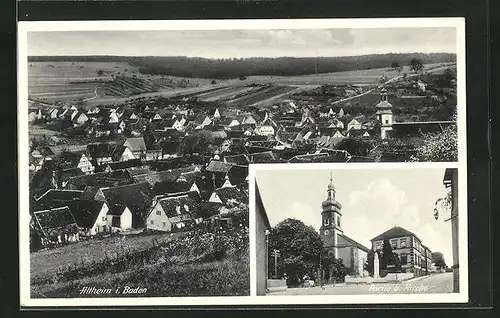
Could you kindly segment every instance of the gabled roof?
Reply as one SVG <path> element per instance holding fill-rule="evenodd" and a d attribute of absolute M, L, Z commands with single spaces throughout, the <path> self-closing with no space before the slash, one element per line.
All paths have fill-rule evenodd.
<path fill-rule="evenodd" d="M 227 133 L 223 130 L 218 130 L 217 131 L 213 131 L 209 134 L 213 137 L 212 138 L 226 139 L 227 137 Z"/>
<path fill-rule="evenodd" d="M 77 189 L 84 190 L 87 186 L 108 187 L 118 186 L 120 185 L 129 184 L 133 181 L 130 176 L 126 171 L 121 170 L 117 170 L 110 173 L 102 172 L 88 175 L 84 175 L 73 177 L 69 179 L 67 187 L 69 187 L 72 189 Z"/>
<path fill-rule="evenodd" d="M 138 166 L 134 167 L 130 167 L 126 168 L 126 170 L 129 174 L 131 177 L 139 175 L 149 174 L 151 171 L 149 166 Z"/>
<path fill-rule="evenodd" d="M 108 214 L 115 216 L 119 216 L 123 214 L 123 213 L 127 207 L 125 205 L 119 204 L 111 204 L 109 208 Z M 113 219 L 112 222 L 112 226 L 119 226 L 119 223 Z"/>
<path fill-rule="evenodd" d="M 230 164 L 237 165 L 242 165 L 247 166 L 249 165 L 249 161 L 247 156 L 244 154 L 239 154 L 235 155 L 225 155 L 223 160 Z"/>
<path fill-rule="evenodd" d="M 348 123 L 348 125 L 351 124 L 361 124 L 361 122 L 355 118 L 351 119 Z"/>
<path fill-rule="evenodd" d="M 91 228 L 95 223 L 100 211 L 105 203 L 100 201 L 90 200 L 77 200 L 68 202 L 67 206 L 68 206 L 78 226 L 85 228 Z"/>
<path fill-rule="evenodd" d="M 159 203 L 169 219 L 175 217 L 185 214 L 190 215 L 191 212 L 197 209 L 199 203 L 191 196 L 187 194 L 183 194 L 181 195 L 168 197 L 160 199 Z"/>
<path fill-rule="evenodd" d="M 348 134 L 351 137 L 362 137 L 364 134 L 368 132 L 369 135 L 369 133 L 367 129 L 351 129 Z"/>
<path fill-rule="evenodd" d="M 193 121 L 195 124 L 200 125 L 203 123 L 208 116 L 205 114 L 198 114 L 194 120 Z"/>
<path fill-rule="evenodd" d="M 109 188 L 102 188 L 101 190 L 109 206 L 116 205 L 123 205 L 129 208 L 133 215 L 141 217 L 145 215 L 148 212 L 153 194 L 148 183 L 144 182 L 143 183 L 139 183 Z"/>
<path fill-rule="evenodd" d="M 248 166 L 246 166 L 234 165 L 228 172 L 228 177 L 231 184 L 235 185 L 243 183 L 246 179 L 248 175 Z"/>
<path fill-rule="evenodd" d="M 132 176 L 132 177 L 135 181 L 136 182 L 147 182 L 151 187 L 155 185 L 156 183 L 161 182 L 172 182 L 176 180 L 181 174 L 181 171 L 177 170 L 165 170 L 167 171 L 150 172 L 145 174 L 137 175 Z"/>
<path fill-rule="evenodd" d="M 46 236 L 54 236 L 66 233 L 70 233 L 78 231 L 78 226 L 69 208 L 66 206 L 48 210 L 36 211 L 33 214 L 42 232 Z"/>
<path fill-rule="evenodd" d="M 343 234 L 339 234 L 340 239 L 339 242 L 339 247 L 349 246 L 353 246 L 366 252 L 368 252 L 371 250 L 353 239 Z"/>
<path fill-rule="evenodd" d="M 226 173 L 231 169 L 232 165 L 233 164 L 226 163 L 222 161 L 215 160 L 211 160 L 205 169 L 207 171 L 211 172 Z"/>
<path fill-rule="evenodd" d="M 251 163 L 261 163 L 272 162 L 276 161 L 276 158 L 273 152 L 271 151 L 266 151 L 264 152 L 254 153 L 250 153 L 247 155 Z"/>
<path fill-rule="evenodd" d="M 234 118 L 229 117 L 225 117 L 221 119 L 221 125 L 224 126 L 228 126 L 234 121 L 238 122 L 238 124 L 239 124 L 238 120 Z"/>
<path fill-rule="evenodd" d="M 85 173 L 79 168 L 71 168 L 69 169 L 62 169 L 58 171 L 59 180 L 58 180 L 60 185 L 61 184 L 64 182 L 68 182 L 71 178 L 83 175 L 85 175 Z"/>
<path fill-rule="evenodd" d="M 138 159 L 131 159 L 126 161 L 110 162 L 107 165 L 114 171 L 118 170 L 127 169 L 135 167 L 140 167 L 142 166 L 142 162 L 140 158 L 136 158 Z"/>
<path fill-rule="evenodd" d="M 127 138 L 123 145 L 123 146 L 127 147 L 132 151 L 145 151 L 147 150 L 145 142 L 143 138 L 144 137 L 130 137 L 128 138 Z"/>
<path fill-rule="evenodd" d="M 209 202 L 200 202 L 197 209 L 193 210 L 191 214 L 194 218 L 198 218 L 200 217 L 204 219 L 207 219 L 215 215 L 220 214 L 220 209 L 221 209 L 223 205 L 219 203 Z"/>
<path fill-rule="evenodd" d="M 67 151 L 60 154 L 58 160 L 60 164 L 66 164 L 70 166 L 71 167 L 76 167 L 80 161 L 82 157 L 82 153 L 80 152 L 71 152 Z"/>
<path fill-rule="evenodd" d="M 236 186 L 231 186 L 233 187 L 224 187 L 216 189 L 215 192 L 220 199 L 225 204 L 231 199 L 235 200 L 239 202 L 248 202 L 248 196 L 243 191 L 239 190 Z"/>
<path fill-rule="evenodd" d="M 123 154 L 127 148 L 128 147 L 126 147 L 122 145 L 117 145 L 114 149 L 112 153 L 112 160 L 116 162 L 119 161 L 120 158 Z"/>
<path fill-rule="evenodd" d="M 84 191 L 74 190 L 66 190 L 50 189 L 36 199 L 37 202 L 40 206 L 48 208 L 48 207 L 61 206 L 61 202 L 62 203 L 79 199 Z"/>
<path fill-rule="evenodd" d="M 414 233 L 407 230 L 401 227 L 397 226 L 396 226 L 392 228 L 375 237 L 370 240 L 373 241 L 382 240 L 386 237 L 391 238 L 406 236 L 414 236 L 418 239 L 420 240 Z"/>
<path fill-rule="evenodd" d="M 89 154 L 93 159 L 111 157 L 112 154 L 116 146 L 108 143 L 94 143 L 92 144 L 88 144 L 87 146 L 87 150 Z"/>
<path fill-rule="evenodd" d="M 53 156 L 54 154 L 54 153 L 50 147 L 46 146 L 45 147 L 41 146 L 42 147 L 37 147 L 36 150 L 44 157 Z"/>

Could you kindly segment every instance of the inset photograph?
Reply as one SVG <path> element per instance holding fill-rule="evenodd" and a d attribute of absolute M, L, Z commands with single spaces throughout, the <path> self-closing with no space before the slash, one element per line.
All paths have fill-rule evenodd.
<path fill-rule="evenodd" d="M 460 293 L 459 274 L 467 275 L 467 271 L 459 272 L 459 253 L 466 253 L 466 246 L 460 244 L 458 228 L 458 170 L 454 168 L 381 168 L 343 169 L 313 168 L 279 169 L 276 165 L 274 169 L 263 169 L 255 167 L 255 193 L 257 294 L 269 296 L 318 295 L 435 294 Z"/>

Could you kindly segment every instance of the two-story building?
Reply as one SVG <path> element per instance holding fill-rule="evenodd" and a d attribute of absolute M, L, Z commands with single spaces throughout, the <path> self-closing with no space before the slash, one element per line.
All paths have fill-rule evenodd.
<path fill-rule="evenodd" d="M 430 266 L 426 255 L 431 255 L 430 249 L 429 249 L 423 245 L 421 239 L 416 234 L 401 227 L 396 226 L 371 239 L 373 251 L 382 250 L 384 239 L 387 238 L 391 245 L 392 251 L 398 255 L 401 261 L 401 268 L 402 272 L 412 272 L 417 276 L 426 275 L 429 271 Z"/>

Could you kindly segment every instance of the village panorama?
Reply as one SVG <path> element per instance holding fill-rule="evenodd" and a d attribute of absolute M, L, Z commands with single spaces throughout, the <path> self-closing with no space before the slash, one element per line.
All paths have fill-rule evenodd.
<path fill-rule="evenodd" d="M 29 129 L 31 298 L 122 296 L 189 296 L 246 295 L 250 294 L 248 219 L 248 165 L 259 163 L 270 163 L 456 161 L 456 55 L 447 53 L 403 53 L 351 57 L 210 59 L 177 57 L 64 56 L 29 56 L 28 61 Z"/>

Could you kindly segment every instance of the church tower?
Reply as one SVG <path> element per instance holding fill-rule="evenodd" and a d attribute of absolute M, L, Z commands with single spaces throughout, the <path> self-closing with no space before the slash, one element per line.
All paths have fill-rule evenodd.
<path fill-rule="evenodd" d="M 381 101 L 375 106 L 376 110 L 377 119 L 381 124 L 381 139 L 386 139 L 389 131 L 393 130 L 392 126 L 393 122 L 392 104 L 388 103 L 388 96 L 387 91 L 384 86 L 381 90 Z"/>
<path fill-rule="evenodd" d="M 322 225 L 320 228 L 320 235 L 322 240 L 324 244 L 325 249 L 328 253 L 332 253 L 334 257 L 338 259 L 338 235 L 343 233 L 341 225 L 342 224 L 341 219 L 341 205 L 335 198 L 335 188 L 333 184 L 333 179 L 331 174 L 330 176 L 330 183 L 327 189 L 327 199 L 322 202 Z"/>

